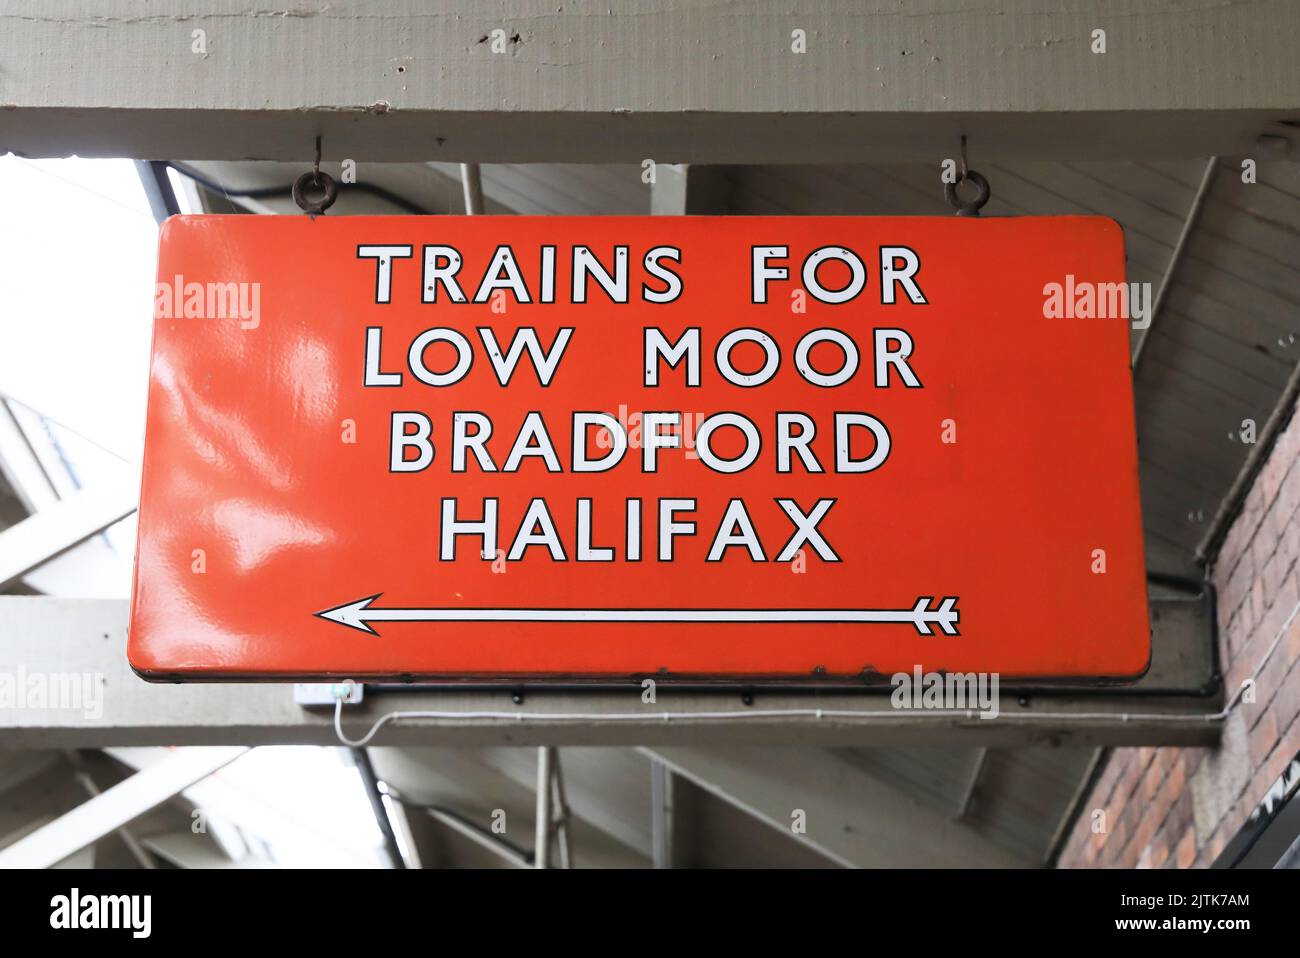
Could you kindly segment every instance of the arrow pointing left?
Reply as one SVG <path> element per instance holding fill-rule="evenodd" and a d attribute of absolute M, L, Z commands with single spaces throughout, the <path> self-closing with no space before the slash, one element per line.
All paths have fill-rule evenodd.
<path fill-rule="evenodd" d="M 380 634 L 369 624 L 373 622 L 498 622 L 633 623 L 656 622 L 681 623 L 821 623 L 847 624 L 860 623 L 910 624 L 922 635 L 932 635 L 932 624 L 946 635 L 958 635 L 959 614 L 956 597 L 944 597 L 937 607 L 930 609 L 931 597 L 921 597 L 912 608 L 892 609 L 629 609 L 521 608 L 371 608 L 382 593 L 315 613 L 319 617 L 373 635 Z"/>

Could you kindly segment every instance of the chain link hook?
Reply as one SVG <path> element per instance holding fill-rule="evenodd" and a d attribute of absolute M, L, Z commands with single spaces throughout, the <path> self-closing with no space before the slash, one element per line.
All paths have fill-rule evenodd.
<path fill-rule="evenodd" d="M 988 201 L 991 195 L 991 189 L 986 178 L 977 172 L 968 168 L 966 146 L 967 138 L 963 133 L 961 140 L 960 160 L 957 180 L 951 183 L 945 183 L 944 188 L 946 201 L 955 209 L 958 216 L 979 216 L 982 208 Z M 970 200 L 963 200 L 959 197 L 957 189 L 960 184 L 968 181 L 976 187 L 976 195 Z"/>
<path fill-rule="evenodd" d="M 331 176 L 320 172 L 321 148 L 321 136 L 317 135 L 315 142 L 316 147 L 314 163 L 312 171 L 304 173 L 295 180 L 292 187 L 292 196 L 297 205 L 310 216 L 323 215 L 327 209 L 333 205 L 337 198 L 338 190 L 337 184 Z M 309 197 L 308 192 L 309 187 L 318 194 L 318 198 Z"/>

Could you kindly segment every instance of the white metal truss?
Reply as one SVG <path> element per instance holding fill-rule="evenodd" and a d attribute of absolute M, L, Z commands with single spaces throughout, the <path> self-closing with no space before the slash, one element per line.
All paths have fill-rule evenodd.
<path fill-rule="evenodd" d="M 34 570 L 101 532 L 137 510 L 136 490 L 124 485 L 92 490 L 86 490 L 47 506 L 28 518 L 0 532 L 0 591 Z"/>
<path fill-rule="evenodd" d="M 177 750 L 165 759 L 137 773 L 0 851 L 0 868 L 48 868 L 96 842 L 239 758 L 250 750 L 244 747 L 215 747 Z"/>

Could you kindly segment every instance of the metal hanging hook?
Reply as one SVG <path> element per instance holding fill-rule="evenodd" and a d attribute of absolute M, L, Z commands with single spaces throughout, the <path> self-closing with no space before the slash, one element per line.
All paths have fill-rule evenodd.
<path fill-rule="evenodd" d="M 295 180 L 292 187 L 292 196 L 297 205 L 310 216 L 321 215 L 337 200 L 338 189 L 336 181 L 328 174 L 320 172 L 321 148 L 321 138 L 318 134 L 315 141 L 316 146 L 315 159 L 312 171 L 304 173 Z M 308 189 L 315 191 L 319 198 L 311 198 L 308 194 Z"/>
<path fill-rule="evenodd" d="M 957 179 L 951 183 L 945 183 L 944 189 L 946 201 L 955 209 L 958 216 L 979 216 L 982 208 L 988 201 L 991 195 L 991 189 L 987 179 L 977 172 L 969 169 L 967 164 L 966 145 L 967 138 L 963 133 L 961 140 L 960 162 Z M 958 196 L 957 187 L 967 180 L 976 187 L 976 195 L 970 200 L 963 200 Z"/>

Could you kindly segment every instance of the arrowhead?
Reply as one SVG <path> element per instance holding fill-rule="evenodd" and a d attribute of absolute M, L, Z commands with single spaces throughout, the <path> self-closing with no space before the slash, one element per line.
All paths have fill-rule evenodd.
<path fill-rule="evenodd" d="M 960 613 L 956 606 L 958 597 L 944 597 L 937 610 L 936 620 L 942 632 L 947 635 L 955 636 L 960 634 L 958 627 L 960 619 Z"/>
<path fill-rule="evenodd" d="M 929 604 L 933 598 L 928 596 L 919 597 L 912 610 L 913 616 L 913 624 L 920 635 L 933 635 L 932 631 L 928 624 L 930 619 L 929 610 Z"/>
<path fill-rule="evenodd" d="M 373 635 L 378 635 L 377 631 L 370 627 L 365 617 L 365 613 L 370 605 L 380 597 L 380 593 L 344 605 L 314 613 L 315 616 Z"/>

